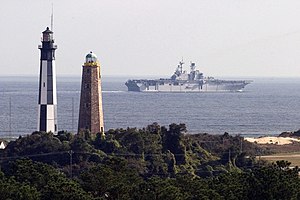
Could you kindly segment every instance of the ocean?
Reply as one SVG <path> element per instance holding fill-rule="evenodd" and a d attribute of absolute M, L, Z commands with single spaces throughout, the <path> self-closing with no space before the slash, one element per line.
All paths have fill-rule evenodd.
<path fill-rule="evenodd" d="M 222 134 L 225 132 L 247 136 L 277 135 L 284 131 L 295 131 L 300 129 L 300 78 L 253 78 L 254 82 L 247 86 L 243 92 L 205 93 L 143 93 L 127 92 L 127 88 L 124 84 L 127 79 L 126 77 L 104 77 L 102 83 L 104 116 L 105 130 L 120 128 L 134 127 L 141 128 L 156 122 L 163 126 L 167 126 L 172 123 L 184 123 L 187 127 L 188 133 L 199 133 Z M 21 135 L 29 134 L 36 130 L 37 124 L 38 77 L 8 77 L 2 76 L 0 79 L 0 137 L 17 137 Z M 57 77 L 58 103 L 58 129 L 76 132 L 78 121 L 81 77 Z"/>

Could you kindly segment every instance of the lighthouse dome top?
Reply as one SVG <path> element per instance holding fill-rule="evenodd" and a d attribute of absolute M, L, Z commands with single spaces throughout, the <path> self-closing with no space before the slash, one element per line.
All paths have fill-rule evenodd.
<path fill-rule="evenodd" d="M 52 42 L 50 41 L 54 42 L 53 37 L 53 33 L 49 28 L 48 26 L 45 31 L 42 32 L 43 35 L 42 40 L 44 42 Z"/>
<path fill-rule="evenodd" d="M 97 62 L 97 57 L 92 51 L 86 55 L 86 63 Z"/>
<path fill-rule="evenodd" d="M 49 34 L 53 33 L 49 28 L 48 26 L 45 31 L 42 32 L 44 33 L 48 33 Z"/>

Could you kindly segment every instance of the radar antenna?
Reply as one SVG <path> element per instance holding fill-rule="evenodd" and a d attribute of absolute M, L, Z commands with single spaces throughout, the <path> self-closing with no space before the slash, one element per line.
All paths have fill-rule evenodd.
<path fill-rule="evenodd" d="M 183 60 L 183 56 L 182 59 L 179 63 L 178 67 L 181 74 L 183 72 L 182 69 L 184 67 L 182 67 L 184 63 Z"/>
<path fill-rule="evenodd" d="M 194 72 L 196 67 L 195 62 L 194 64 L 191 60 L 190 65 L 190 71 L 193 72 Z"/>

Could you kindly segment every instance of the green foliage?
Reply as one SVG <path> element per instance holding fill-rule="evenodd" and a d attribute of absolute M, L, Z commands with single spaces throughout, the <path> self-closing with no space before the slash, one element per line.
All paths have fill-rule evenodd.
<path fill-rule="evenodd" d="M 55 136 L 62 142 L 69 142 L 73 140 L 74 136 L 71 132 L 63 131 L 59 131 L 57 135 Z"/>
<path fill-rule="evenodd" d="M 55 180 L 59 178 L 61 175 L 58 170 L 48 165 L 41 163 L 35 163 L 31 160 L 27 159 L 22 159 L 24 160 L 17 160 L 14 162 L 10 162 L 9 165 L 5 166 L 4 171 L 7 176 L 14 176 L 17 181 L 22 182 L 28 182 L 36 188 L 40 190 L 41 189 L 51 180 Z"/>
<path fill-rule="evenodd" d="M 176 199 L 183 199 L 183 195 L 179 188 L 175 186 L 175 179 L 162 179 L 155 177 L 154 177 L 139 185 L 138 186 L 136 191 L 133 195 L 134 200 L 135 199 L 143 199 L 147 200 L 158 199 L 165 199 L 169 200 Z"/>
<path fill-rule="evenodd" d="M 297 199 L 299 195 L 299 179 L 298 174 L 299 170 L 298 168 L 292 169 L 287 168 L 287 163 L 283 161 L 274 164 L 239 173 L 228 173 L 215 177 L 210 180 L 210 187 L 226 199 L 264 199 L 268 200 L 275 199 L 281 200 L 288 199 Z"/>
<path fill-rule="evenodd" d="M 85 191 L 81 187 L 77 182 L 70 180 L 67 179 L 61 176 L 58 179 L 49 181 L 42 191 L 42 199 L 48 200 L 49 199 L 63 199 L 67 200 L 71 199 L 76 200 L 88 200 L 93 198 Z"/>
<path fill-rule="evenodd" d="M 26 183 L 22 183 L 15 181 L 13 177 L 9 178 L 1 178 L 0 181 L 0 199 L 22 200 L 36 200 L 40 199 L 40 193 L 33 187 Z"/>
<path fill-rule="evenodd" d="M 19 160 L 10 163 L 4 171 L 6 176 L 10 177 L 9 179 L 14 178 L 17 182 L 14 183 L 20 183 L 24 190 L 26 189 L 28 193 L 32 193 L 36 196 L 35 192 L 36 190 L 40 192 L 40 198 L 45 200 L 50 199 L 75 199 L 79 200 L 84 199 L 90 199 L 89 195 L 82 189 L 78 183 L 65 177 L 65 175 L 60 172 L 56 169 L 46 164 L 30 161 L 32 160 Z M 28 184 L 31 186 L 25 185 L 23 188 L 22 184 Z"/>
<path fill-rule="evenodd" d="M 65 151 L 69 149 L 69 147 L 65 145 L 56 137 L 50 132 L 49 133 L 41 132 L 35 132 L 30 135 L 24 136 L 26 137 L 21 137 L 15 141 L 11 141 L 8 145 L 5 150 L 5 154 L 8 156 L 20 156 L 36 154 L 40 154 L 54 152 Z"/>
<path fill-rule="evenodd" d="M 164 151 L 170 150 L 168 151 L 172 152 L 175 156 L 176 162 L 176 164 L 180 165 L 186 163 L 186 157 L 185 153 L 186 150 L 184 145 L 182 141 L 184 136 L 183 132 L 187 131 L 186 130 L 186 126 L 183 124 L 178 124 L 180 125 L 175 124 L 171 124 L 169 127 L 169 130 L 162 130 L 163 138 L 163 147 Z"/>
<path fill-rule="evenodd" d="M 35 132 L 29 135 L 22 137 L 20 136 L 16 141 L 11 141 L 2 153 L 2 158 L 9 157 L 17 158 L 22 157 L 28 157 L 33 160 L 51 164 L 56 165 L 56 164 L 63 165 L 69 163 L 65 152 L 69 150 L 70 148 L 69 142 L 65 141 L 61 142 L 59 138 L 55 136 L 51 133 L 39 132 Z"/>
<path fill-rule="evenodd" d="M 267 164 L 256 161 L 252 154 L 257 150 L 257 146 L 252 146 L 239 136 L 231 136 L 227 133 L 220 135 L 197 134 L 193 135 L 185 134 L 186 128 L 184 124 L 172 124 L 167 128 L 154 123 L 142 129 L 133 128 L 109 130 L 105 136 L 98 134 L 94 135 L 87 131 L 74 135 L 68 132 L 62 131 L 55 136 L 51 133 L 35 132 L 10 143 L 6 149 L 0 152 L 1 156 L 0 187 L 0 199 L 147 199 L 217 199 L 300 199 L 299 168 L 290 169 L 290 163 L 285 161 L 279 161 L 275 164 Z M 15 160 L 21 157 L 28 157 L 28 159 Z"/>
<path fill-rule="evenodd" d="M 142 182 L 141 176 L 140 178 L 137 173 L 128 168 L 125 160 L 112 158 L 107 160 L 104 164 L 99 164 L 95 166 L 90 168 L 81 174 L 79 178 L 83 189 L 89 192 L 95 197 L 107 197 L 110 199 L 130 199 L 131 194 L 135 192 L 134 188 Z"/>
<path fill-rule="evenodd" d="M 178 175 L 176 178 L 176 186 L 182 189 L 180 190 L 183 191 L 185 195 L 185 199 L 208 199 L 217 200 L 222 199 L 220 195 L 214 190 L 209 186 L 208 181 L 207 179 L 204 179 L 197 177 L 187 175 L 181 176 L 183 175 Z"/>
<path fill-rule="evenodd" d="M 223 135 L 214 134 L 209 134 L 205 133 L 201 134 L 191 134 L 186 137 L 188 137 L 193 141 L 198 143 L 200 146 L 212 154 L 216 156 L 222 157 L 225 152 L 226 154 L 229 150 L 231 148 L 240 153 L 245 152 L 247 152 L 247 155 L 252 156 L 263 154 L 261 153 L 266 151 L 254 144 L 244 140 L 244 138 L 238 135 L 234 136 L 229 135 L 226 131 Z"/>
<path fill-rule="evenodd" d="M 297 199 L 299 195 L 299 175 L 298 177 L 299 170 L 298 168 L 290 169 L 288 167 L 289 163 L 282 161 L 272 165 L 259 168 L 255 169 L 252 173 L 246 173 L 246 183 L 249 189 L 247 195 L 249 198 L 264 199 L 279 199 L 277 200 Z"/>
<path fill-rule="evenodd" d="M 110 134 L 108 135 L 104 138 L 102 134 L 100 134 L 100 133 L 96 135 L 96 138 L 92 145 L 96 146 L 94 147 L 101 150 L 109 154 L 116 152 L 118 152 L 121 146 L 117 140 L 113 139 L 113 136 Z"/>
<path fill-rule="evenodd" d="M 94 151 L 94 149 L 92 145 L 88 142 L 84 136 L 80 135 L 76 135 L 73 140 L 72 140 L 70 145 L 72 150 L 78 152 L 89 152 L 89 153 Z"/>
<path fill-rule="evenodd" d="M 95 134 L 92 134 L 89 130 L 85 130 L 80 132 L 76 135 L 76 136 L 81 138 L 90 143 L 94 140 Z M 99 132 L 98 134 L 100 134 Z"/>

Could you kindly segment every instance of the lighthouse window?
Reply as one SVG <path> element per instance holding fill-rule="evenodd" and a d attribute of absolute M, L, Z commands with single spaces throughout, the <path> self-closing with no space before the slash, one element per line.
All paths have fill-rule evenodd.
<path fill-rule="evenodd" d="M 43 41 L 49 41 L 49 35 L 45 33 L 43 35 Z"/>
<path fill-rule="evenodd" d="M 43 87 L 45 87 L 45 82 L 43 82 Z"/>

